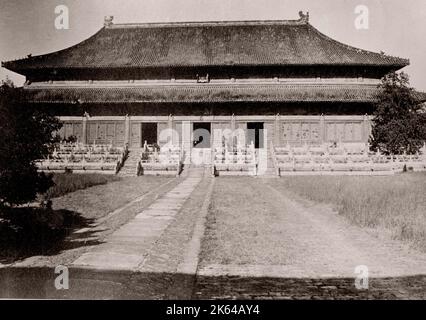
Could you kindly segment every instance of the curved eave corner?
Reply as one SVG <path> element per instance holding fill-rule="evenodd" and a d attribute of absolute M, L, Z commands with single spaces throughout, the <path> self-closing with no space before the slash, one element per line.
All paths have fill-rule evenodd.
<path fill-rule="evenodd" d="M 398 68 L 397 70 L 401 69 L 411 64 L 409 59 L 385 54 L 367 50 L 355 47 L 339 41 L 335 39 L 328 36 L 320 31 L 307 21 L 306 23 L 312 31 L 322 38 L 330 43 L 344 48 L 347 50 L 355 52 L 358 54 L 363 54 L 370 55 L 378 57 L 384 61 L 376 66 L 392 66 Z"/>
<path fill-rule="evenodd" d="M 45 67 L 35 67 L 31 66 L 31 63 L 38 60 L 56 56 L 57 55 L 68 51 L 72 49 L 78 48 L 83 46 L 89 41 L 99 35 L 102 31 L 106 29 L 105 25 L 95 33 L 86 39 L 78 43 L 57 51 L 47 53 L 33 56 L 30 53 L 27 57 L 13 60 L 5 61 L 1 61 L 1 66 L 9 70 L 25 76 L 28 71 L 31 70 L 43 69 Z M 61 65 L 54 68 L 61 69 Z"/>

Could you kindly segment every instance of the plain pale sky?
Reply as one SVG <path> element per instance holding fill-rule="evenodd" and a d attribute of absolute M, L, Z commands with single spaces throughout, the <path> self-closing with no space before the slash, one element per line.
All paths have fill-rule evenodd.
<path fill-rule="evenodd" d="M 144 22 L 207 21 L 236 20 L 265 20 L 298 19 L 298 11 L 310 11 L 310 23 L 323 33 L 339 41 L 360 48 L 410 59 L 411 65 L 402 69 L 410 75 L 411 85 L 419 90 L 426 91 L 426 39 L 424 35 L 426 24 L 426 0 L 420 0 L 256 0 L 76 0 L 0 0 L 0 60 L 5 61 L 24 57 L 28 54 L 38 55 L 62 49 L 78 43 L 89 37 L 102 28 L 104 15 L 113 15 L 115 23 Z M 57 30 L 54 23 L 56 16 L 54 8 L 59 5 L 65 5 L 69 8 L 70 28 L 66 30 Z M 366 5 L 369 10 L 369 30 L 357 29 L 354 23 L 357 16 L 354 9 L 359 5 Z M 25 78 L 0 67 L 0 79 L 5 79 L 6 75 L 20 86 Z"/>

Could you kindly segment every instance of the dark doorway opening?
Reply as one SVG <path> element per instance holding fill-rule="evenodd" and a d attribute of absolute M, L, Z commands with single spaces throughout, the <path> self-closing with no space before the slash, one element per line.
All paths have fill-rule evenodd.
<path fill-rule="evenodd" d="M 205 122 L 202 122 L 198 123 L 193 123 L 193 147 L 196 148 L 210 148 L 211 146 L 211 123 Z"/>
<path fill-rule="evenodd" d="M 251 144 L 252 140 L 256 149 L 263 148 L 264 148 L 264 123 L 262 122 L 249 122 L 251 123 L 247 123 L 247 135 L 248 139 L 247 140 L 248 144 Z"/>
<path fill-rule="evenodd" d="M 157 136 L 157 123 L 142 123 L 142 145 L 146 144 L 145 143 L 145 142 L 149 145 L 157 144 L 158 141 Z"/>

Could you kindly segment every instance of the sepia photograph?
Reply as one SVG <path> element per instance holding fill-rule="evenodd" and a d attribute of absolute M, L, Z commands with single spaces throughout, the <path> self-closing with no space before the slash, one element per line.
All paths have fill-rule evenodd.
<path fill-rule="evenodd" d="M 262 317 L 267 307 L 260 301 L 271 300 L 426 300 L 426 2 L 393 0 L 121 0 L 0 0 L 0 300 L 155 300 L 164 303 L 155 318 L 197 318 L 224 315 L 235 318 Z M 196 302 L 211 301 L 203 307 Z"/>

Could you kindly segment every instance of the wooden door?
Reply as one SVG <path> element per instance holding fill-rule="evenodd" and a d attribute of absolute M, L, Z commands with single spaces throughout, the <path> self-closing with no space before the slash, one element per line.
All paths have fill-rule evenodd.
<path fill-rule="evenodd" d="M 132 123 L 131 126 L 130 143 L 130 147 L 136 148 L 140 148 L 142 146 L 141 141 L 141 123 Z"/>

